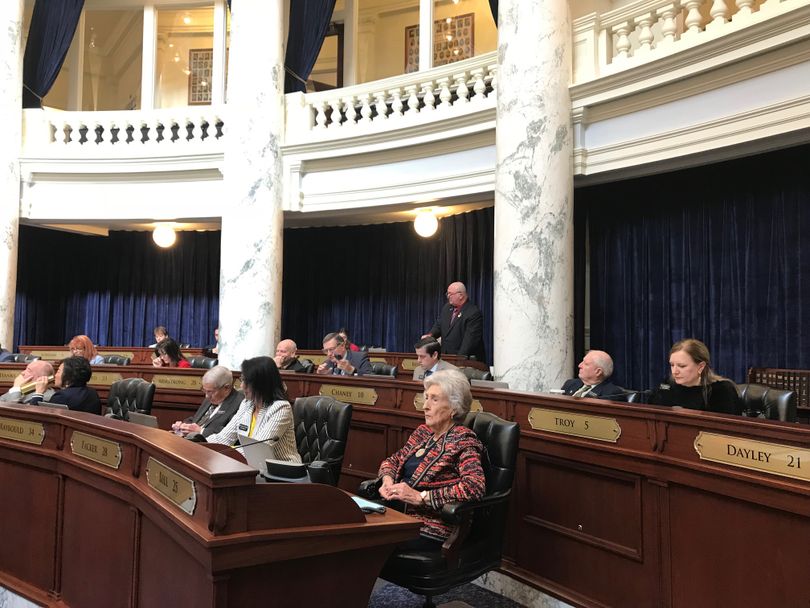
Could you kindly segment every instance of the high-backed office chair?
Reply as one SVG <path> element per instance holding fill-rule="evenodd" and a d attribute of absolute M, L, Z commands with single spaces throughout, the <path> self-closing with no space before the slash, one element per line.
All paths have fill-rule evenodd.
<path fill-rule="evenodd" d="M 181 349 L 187 349 L 191 348 L 191 345 L 188 343 L 179 343 L 178 346 Z"/>
<path fill-rule="evenodd" d="M 383 567 L 381 577 L 397 585 L 426 596 L 425 607 L 433 607 L 432 597 L 444 593 L 454 587 L 474 579 L 486 572 L 499 566 L 508 513 L 508 503 L 513 481 L 520 433 L 517 423 L 504 421 L 490 412 L 471 412 L 465 417 L 464 425 L 473 429 L 485 448 L 482 463 L 486 478 L 486 493 L 480 502 L 448 503 L 442 508 L 441 515 L 446 522 L 456 526 L 456 530 L 439 550 L 396 550 Z M 358 494 L 374 498 L 369 489 L 379 487 L 373 480 L 362 483 Z"/>
<path fill-rule="evenodd" d="M 131 361 L 130 357 L 119 355 L 102 355 L 103 361 L 104 364 L 113 365 L 117 365 L 122 366 L 129 365 Z"/>
<path fill-rule="evenodd" d="M 298 397 L 293 405 L 294 427 L 297 447 L 303 463 L 310 469 L 310 478 L 316 478 L 312 473 L 312 468 L 327 469 L 326 480 L 331 485 L 337 485 L 339 479 L 352 417 L 352 405 L 340 402 L 329 396 Z"/>
<path fill-rule="evenodd" d="M 797 422 L 797 401 L 795 392 L 773 388 L 759 384 L 738 384 L 737 390 L 743 403 L 743 415 L 751 417 L 757 417 L 773 420 Z"/>
<path fill-rule="evenodd" d="M 375 375 L 382 375 L 387 376 L 396 377 L 398 373 L 398 366 L 388 364 L 384 362 L 373 361 L 371 362 L 372 372 Z"/>
<path fill-rule="evenodd" d="M 625 389 L 626 401 L 630 403 L 644 404 L 649 403 L 649 400 L 652 394 L 652 390 L 639 390 Z"/>
<path fill-rule="evenodd" d="M 192 356 L 187 359 L 189 362 L 192 368 L 210 369 L 218 364 L 218 359 L 202 356 Z"/>
<path fill-rule="evenodd" d="M 315 364 L 312 360 L 305 358 L 299 358 L 299 362 L 301 363 L 304 368 L 300 373 L 314 373 L 317 366 Z"/>
<path fill-rule="evenodd" d="M 112 383 L 107 400 L 107 416 L 127 420 L 129 410 L 144 414 L 150 414 L 155 391 L 155 385 L 140 378 L 129 378 Z"/>
<path fill-rule="evenodd" d="M 40 359 L 40 357 L 35 355 L 22 353 L 14 353 L 9 356 L 5 362 L 12 363 L 25 363 L 27 364 Z"/>
<path fill-rule="evenodd" d="M 471 367 L 459 367 L 458 369 L 466 376 L 468 380 L 484 380 L 493 381 L 493 375 L 488 371 L 475 368 Z"/>

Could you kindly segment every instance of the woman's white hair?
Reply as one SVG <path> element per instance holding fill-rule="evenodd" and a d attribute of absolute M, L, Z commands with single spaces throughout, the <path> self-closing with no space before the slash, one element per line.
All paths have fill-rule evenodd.
<path fill-rule="evenodd" d="M 472 398 L 469 381 L 464 374 L 456 370 L 452 370 L 439 371 L 424 379 L 424 386 L 425 390 L 432 386 L 437 386 L 448 400 L 452 411 L 454 422 L 461 423 L 470 409 Z"/>

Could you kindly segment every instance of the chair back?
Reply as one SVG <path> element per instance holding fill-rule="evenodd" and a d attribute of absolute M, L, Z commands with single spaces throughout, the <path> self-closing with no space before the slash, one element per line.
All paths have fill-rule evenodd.
<path fill-rule="evenodd" d="M 187 358 L 192 368 L 210 369 L 218 364 L 218 359 L 202 356 L 193 356 L 188 358 Z"/>
<path fill-rule="evenodd" d="M 131 358 L 126 356 L 118 355 L 102 355 L 103 362 L 104 364 L 113 365 L 125 366 L 130 364 Z"/>
<path fill-rule="evenodd" d="M 759 384 L 738 384 L 737 389 L 743 404 L 743 412 L 746 416 L 763 418 L 782 421 L 797 422 L 797 399 L 794 391 L 782 390 Z"/>
<path fill-rule="evenodd" d="M 332 485 L 337 485 L 340 474 L 352 417 L 352 406 L 327 396 L 297 397 L 293 407 L 294 425 L 297 447 L 303 463 L 309 465 L 319 461 L 325 462 L 331 474 Z"/>
<path fill-rule="evenodd" d="M 21 363 L 25 363 L 27 364 L 40 359 L 40 357 L 35 355 L 23 353 L 12 353 L 6 360 L 6 362 Z"/>
<path fill-rule="evenodd" d="M 497 494 L 508 493 L 513 485 L 520 432 L 518 423 L 508 422 L 489 412 L 469 412 L 465 418 L 463 424 L 474 431 L 485 448 L 485 453 L 482 457 L 482 463 L 486 479 L 486 496 Z"/>
<path fill-rule="evenodd" d="M 630 403 L 644 404 L 649 403 L 649 400 L 652 394 L 652 390 L 639 390 L 625 389 L 626 401 Z"/>
<path fill-rule="evenodd" d="M 316 367 L 315 363 L 311 360 L 306 358 L 299 358 L 299 362 L 304 368 L 300 373 L 314 373 Z"/>
<path fill-rule="evenodd" d="M 155 385 L 140 378 L 129 378 L 112 383 L 107 400 L 108 415 L 127 420 L 129 411 L 136 411 L 143 414 L 150 414 L 155 391 Z"/>
<path fill-rule="evenodd" d="M 387 376 L 396 377 L 398 373 L 398 366 L 388 364 L 384 362 L 373 361 L 371 362 L 372 372 L 375 375 L 382 375 Z"/>
<path fill-rule="evenodd" d="M 491 381 L 494 379 L 492 374 L 487 370 L 483 370 L 471 367 L 459 367 L 458 369 L 466 376 L 468 380 L 484 380 Z"/>

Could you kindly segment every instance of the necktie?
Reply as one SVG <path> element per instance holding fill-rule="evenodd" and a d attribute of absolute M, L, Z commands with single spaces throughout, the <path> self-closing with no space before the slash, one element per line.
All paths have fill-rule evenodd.
<path fill-rule="evenodd" d="M 459 309 L 455 308 L 454 307 L 451 317 L 450 324 L 452 325 L 455 321 L 458 316 L 459 312 Z"/>
<path fill-rule="evenodd" d="M 204 415 L 197 424 L 201 427 L 203 427 L 209 422 L 212 417 L 213 413 L 218 406 L 212 404 Z"/>
<path fill-rule="evenodd" d="M 433 374 L 434 372 L 431 370 L 429 370 L 425 372 L 424 377 L 426 378 Z"/>
<path fill-rule="evenodd" d="M 582 397 L 587 393 L 593 388 L 593 385 L 583 385 L 582 387 L 575 392 L 572 396 L 575 397 Z"/>

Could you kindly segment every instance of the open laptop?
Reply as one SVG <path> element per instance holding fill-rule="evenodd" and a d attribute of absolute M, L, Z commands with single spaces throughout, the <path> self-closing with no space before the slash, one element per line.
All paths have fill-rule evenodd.
<path fill-rule="evenodd" d="M 494 389 L 496 388 L 505 389 L 509 389 L 509 384 L 506 382 L 475 379 L 471 379 L 471 387 L 486 388 Z"/>
<path fill-rule="evenodd" d="M 57 409 L 69 409 L 68 405 L 63 404 L 59 403 L 55 403 L 43 401 L 38 404 L 38 405 L 43 406 L 45 406 Z"/>
<path fill-rule="evenodd" d="M 158 428 L 158 419 L 154 416 L 141 413 L 133 411 L 128 411 L 128 420 L 129 422 L 153 428 Z"/>
<path fill-rule="evenodd" d="M 244 434 L 239 433 L 237 436 L 242 452 L 250 466 L 258 470 L 263 475 L 267 475 L 267 469 L 266 460 L 271 459 L 275 459 L 275 454 L 273 446 L 270 441 L 259 441 Z"/>

